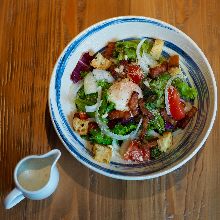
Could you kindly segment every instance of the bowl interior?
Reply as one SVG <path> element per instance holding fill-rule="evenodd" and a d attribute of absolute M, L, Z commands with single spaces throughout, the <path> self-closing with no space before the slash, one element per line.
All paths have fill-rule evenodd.
<path fill-rule="evenodd" d="M 152 19 L 141 17 L 120 17 L 101 22 L 87 29 L 70 42 L 61 55 L 56 64 L 54 70 L 51 80 L 49 98 L 49 104 L 52 120 L 58 134 L 67 149 L 81 162 L 87 166 L 98 172 L 112 177 L 124 179 L 146 179 L 162 175 L 179 167 L 192 157 L 201 147 L 208 135 L 212 126 L 216 109 L 216 90 L 214 78 L 210 67 L 205 57 L 201 51 L 193 41 L 179 30 L 165 23 Z M 180 58 L 180 65 L 183 73 L 187 76 L 188 82 L 196 87 L 198 92 L 198 98 L 194 103 L 198 108 L 198 113 L 190 123 L 186 129 L 175 136 L 173 149 L 163 157 L 156 160 L 139 164 L 125 162 L 115 154 L 110 165 L 97 163 L 91 156 L 89 147 L 85 146 L 85 142 L 72 130 L 70 120 L 71 114 L 74 110 L 72 99 L 73 84 L 70 78 L 71 73 L 79 59 L 84 52 L 90 51 L 94 53 L 102 49 L 110 41 L 123 40 L 133 38 L 143 38 L 143 37 L 164 39 L 165 43 L 163 55 L 174 54 L 179 54 Z"/>

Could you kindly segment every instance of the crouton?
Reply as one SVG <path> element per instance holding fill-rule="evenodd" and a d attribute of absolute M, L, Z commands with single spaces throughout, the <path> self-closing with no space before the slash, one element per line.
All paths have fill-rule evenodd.
<path fill-rule="evenodd" d="M 111 61 L 102 56 L 101 52 L 100 54 L 99 52 L 93 60 L 92 60 L 90 64 L 95 68 L 104 70 L 108 69 L 111 65 Z"/>
<path fill-rule="evenodd" d="M 158 60 L 160 58 L 162 51 L 164 43 L 164 41 L 159 39 L 156 39 L 150 52 L 151 56 L 156 60 Z"/>
<path fill-rule="evenodd" d="M 162 136 L 157 140 L 158 146 L 162 152 L 166 152 L 172 145 L 172 133 L 170 132 L 164 132 Z"/>
<path fill-rule="evenodd" d="M 110 162 L 112 155 L 112 150 L 109 146 L 99 145 L 101 144 L 96 144 L 92 147 L 92 151 L 94 154 L 94 159 L 99 162 L 106 163 L 110 163 Z"/>
<path fill-rule="evenodd" d="M 73 129 L 78 133 L 81 135 L 86 135 L 88 132 L 89 122 L 88 120 L 84 120 L 77 118 L 79 117 L 74 117 L 72 123 Z"/>
<path fill-rule="evenodd" d="M 181 72 L 180 68 L 176 67 L 173 67 L 168 70 L 168 72 L 172 75 L 170 76 L 174 76 L 180 73 Z"/>

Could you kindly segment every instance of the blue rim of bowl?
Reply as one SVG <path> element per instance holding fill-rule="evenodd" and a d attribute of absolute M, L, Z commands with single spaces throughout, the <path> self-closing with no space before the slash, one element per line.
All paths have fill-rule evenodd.
<path fill-rule="evenodd" d="M 154 19 L 143 17 L 126 16 L 124 17 L 118 17 L 106 20 L 96 24 L 87 29 L 73 39 L 65 49 L 59 58 L 55 66 L 51 79 L 51 82 L 55 74 L 55 87 L 56 95 L 56 104 L 61 118 L 68 130 L 77 142 L 83 147 L 83 145 L 77 138 L 68 124 L 66 120 L 62 111 L 60 100 L 60 84 L 63 73 L 65 69 L 66 64 L 70 56 L 73 52 L 76 47 L 86 38 L 92 34 L 107 27 L 111 25 L 127 22 L 141 22 L 148 23 L 168 29 L 182 34 L 190 40 L 200 51 L 207 64 L 211 74 L 213 82 L 215 94 L 215 99 L 217 99 L 217 92 L 215 80 L 210 66 L 207 60 L 202 52 L 194 42 L 186 35 L 176 28 L 164 22 Z M 176 169 L 181 166 L 193 157 L 202 146 L 205 141 L 206 140 L 214 122 L 216 111 L 216 103 L 215 106 L 211 123 L 205 137 L 198 147 L 189 155 L 185 158 L 179 163 L 174 166 L 170 164 L 165 167 L 161 170 L 156 171 L 153 173 L 138 172 L 132 173 L 125 173 L 118 171 L 108 169 L 94 163 L 81 155 L 77 150 L 68 140 L 65 136 L 60 127 L 56 119 L 52 103 L 50 99 L 50 91 L 49 94 L 49 107 L 52 120 L 56 131 L 61 140 L 70 153 L 83 164 L 97 172 L 102 174 L 108 176 L 121 179 L 131 180 L 144 179 L 148 179 L 160 176 L 170 172 Z M 166 45 L 175 50 L 177 50 L 181 53 L 186 53 L 171 42 L 166 42 Z M 187 54 L 183 55 L 188 57 L 191 63 L 200 71 L 198 67 Z M 169 165 L 173 166 L 166 170 L 166 167 Z M 122 165 L 116 163 L 112 165 Z"/>

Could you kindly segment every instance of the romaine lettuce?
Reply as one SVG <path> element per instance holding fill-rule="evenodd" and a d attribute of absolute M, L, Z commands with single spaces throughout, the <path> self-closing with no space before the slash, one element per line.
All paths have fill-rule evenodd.
<path fill-rule="evenodd" d="M 86 95 L 85 96 L 84 87 L 83 85 L 79 90 L 76 96 L 76 98 L 75 103 L 78 110 L 81 111 L 85 112 L 85 106 L 88 106 L 96 104 L 98 95 L 97 93 L 94 93 Z"/>
<path fill-rule="evenodd" d="M 91 130 L 90 133 L 89 139 L 92 143 L 96 143 L 106 145 L 111 145 L 112 141 L 112 138 L 102 133 L 101 130 Z"/>
<path fill-rule="evenodd" d="M 175 88 L 177 88 L 180 94 L 180 95 L 183 99 L 190 100 L 194 100 L 197 96 L 197 91 L 196 89 L 191 87 L 185 82 L 181 79 L 178 78 L 174 80 L 172 84 Z"/>
<path fill-rule="evenodd" d="M 131 40 L 129 41 L 120 41 L 116 42 L 115 52 L 114 53 L 114 57 L 115 57 L 117 61 L 125 60 L 127 59 L 133 61 L 134 61 L 137 59 L 136 52 L 137 46 L 140 42 L 140 40 Z M 141 48 L 140 53 L 142 54 L 143 50 L 144 51 L 147 53 L 149 53 L 152 47 L 152 43 L 151 42 L 146 40 L 143 44 Z"/>
<path fill-rule="evenodd" d="M 125 135 L 130 133 L 136 129 L 137 127 L 137 125 L 130 123 L 126 125 L 119 124 L 115 125 L 115 126 L 112 131 L 114 133 L 120 135 Z"/>
<path fill-rule="evenodd" d="M 162 117 L 159 113 L 157 113 L 155 114 L 153 119 L 149 121 L 148 128 L 147 127 L 148 131 L 152 130 L 156 131 L 161 134 L 165 131 L 165 123 Z"/>

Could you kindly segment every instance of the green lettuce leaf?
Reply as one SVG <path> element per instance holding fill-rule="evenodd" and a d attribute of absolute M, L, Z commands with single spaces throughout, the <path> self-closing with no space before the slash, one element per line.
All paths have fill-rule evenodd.
<path fill-rule="evenodd" d="M 78 110 L 81 111 L 85 112 L 85 106 L 93 105 L 96 104 L 98 95 L 97 93 L 94 93 L 86 95 L 84 91 L 84 87 L 82 86 L 79 90 L 76 96 L 76 98 L 75 103 Z"/>
<path fill-rule="evenodd" d="M 165 131 L 165 123 L 162 117 L 159 113 L 157 113 L 155 114 L 153 119 L 149 121 L 148 127 L 148 131 L 152 130 L 156 131 L 161 134 Z"/>
<path fill-rule="evenodd" d="M 158 147 L 155 147 L 150 149 L 150 153 L 151 159 L 157 159 L 162 153 Z"/>
<path fill-rule="evenodd" d="M 116 42 L 116 47 L 114 53 L 114 57 L 115 57 L 117 61 L 126 60 L 126 57 L 128 60 L 135 61 L 137 58 L 136 53 L 137 45 L 139 44 L 140 40 L 132 40 L 130 41 L 120 41 Z M 151 49 L 153 44 L 149 41 L 146 40 L 143 44 L 141 48 L 140 53 L 142 54 L 143 50 L 144 51 L 147 53 L 149 53 Z"/>
<path fill-rule="evenodd" d="M 95 143 L 105 145 L 111 145 L 112 143 L 112 138 L 102 133 L 101 130 L 91 130 L 90 133 L 89 140 L 93 143 Z"/>
<path fill-rule="evenodd" d="M 102 86 L 103 90 L 102 91 L 102 101 L 101 105 L 99 109 L 99 113 L 101 116 L 115 109 L 115 104 L 112 102 L 108 101 L 108 91 L 109 87 L 113 84 L 102 81 L 99 81 L 98 85 L 101 86 Z"/>
<path fill-rule="evenodd" d="M 120 135 L 125 135 L 130 133 L 136 129 L 137 127 L 137 125 L 130 123 L 126 125 L 117 124 L 112 130 L 113 133 Z"/>
<path fill-rule="evenodd" d="M 149 92 L 145 91 L 144 95 L 147 100 L 146 106 L 149 110 L 153 109 L 164 108 L 165 106 L 165 88 L 167 83 L 171 76 L 167 73 L 164 73 L 157 78 L 149 82 L 150 88 Z"/>
<path fill-rule="evenodd" d="M 105 80 L 99 80 L 97 83 L 97 85 L 102 87 L 102 90 L 106 90 L 109 89 L 112 84 L 113 83 L 109 83 Z"/>
<path fill-rule="evenodd" d="M 185 82 L 181 79 L 178 78 L 174 80 L 172 84 L 175 88 L 177 88 L 180 94 L 180 95 L 183 99 L 190 100 L 194 100 L 197 96 L 197 91 L 196 89 L 191 87 Z"/>

